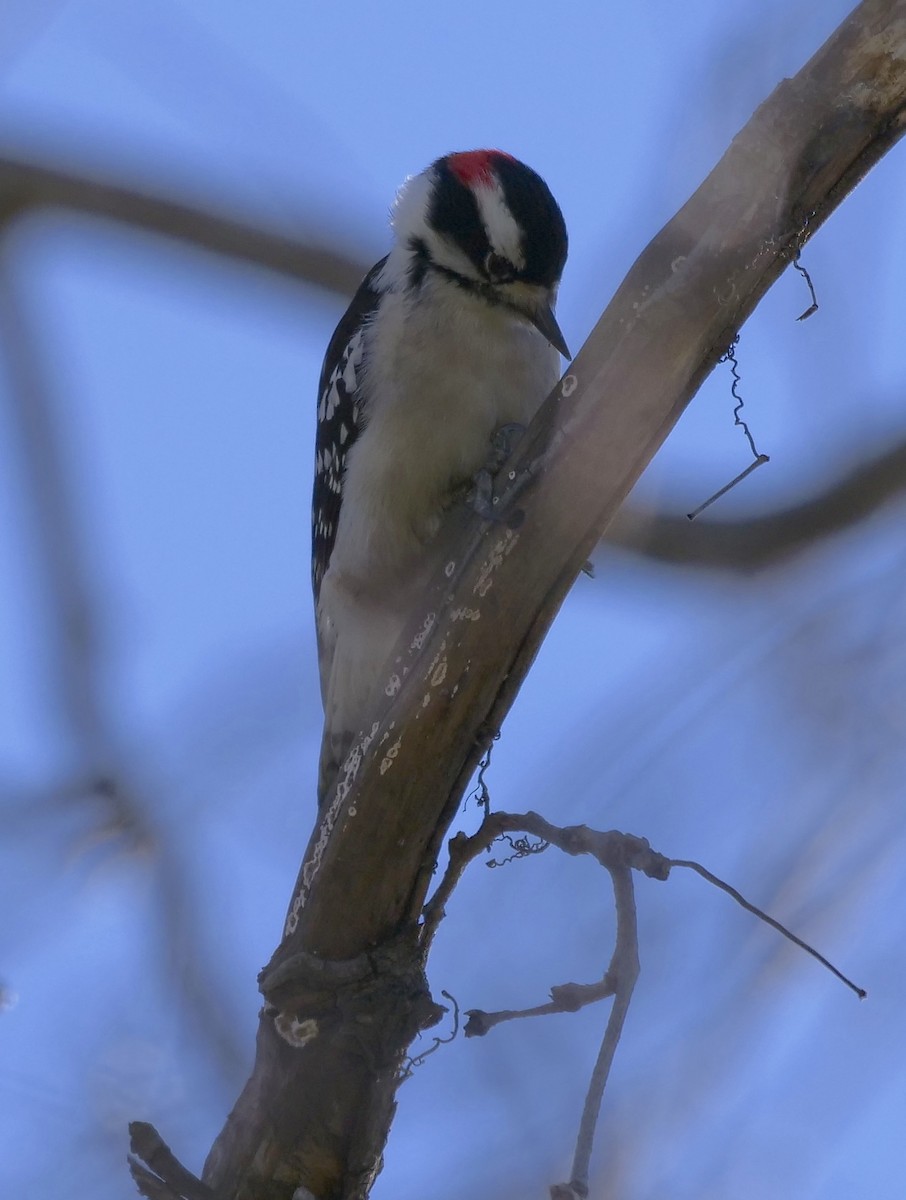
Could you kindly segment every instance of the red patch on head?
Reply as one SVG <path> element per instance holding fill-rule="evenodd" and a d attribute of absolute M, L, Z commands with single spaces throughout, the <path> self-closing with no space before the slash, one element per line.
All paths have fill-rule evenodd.
<path fill-rule="evenodd" d="M 510 155 L 495 148 L 456 153 L 448 156 L 446 161 L 454 175 L 467 187 L 483 184 L 487 185 L 493 183 L 493 167 L 495 162 L 502 159 L 510 161 L 517 161 Z"/>

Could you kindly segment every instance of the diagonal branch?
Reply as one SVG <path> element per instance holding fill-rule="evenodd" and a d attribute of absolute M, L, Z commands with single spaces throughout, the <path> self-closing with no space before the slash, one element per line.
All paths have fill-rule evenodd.
<path fill-rule="evenodd" d="M 400 879 L 418 860 L 430 872 L 440 816 L 458 797 L 490 733 L 499 727 L 544 635 L 585 559 L 640 473 L 757 302 L 823 220 L 902 131 L 906 91 L 906 4 L 866 0 L 795 79 L 784 81 L 743 130 L 701 188 L 642 254 L 574 363 L 520 444 L 511 470 L 527 480 L 518 501 L 526 516 L 519 529 L 484 525 L 462 513 L 453 514 L 438 553 L 442 568 L 435 592 L 413 615 L 408 644 L 389 677 L 388 702 L 354 748 L 311 846 L 286 929 L 328 956 L 344 957 L 391 934 L 401 920 L 416 919 L 428 880 L 423 874 L 408 898 L 400 896 Z M 380 870 L 393 846 L 397 871 Z M 369 849 L 351 872 L 349 854 Z M 361 917 L 351 924 L 343 914 L 350 908 Z"/>
<path fill-rule="evenodd" d="M 903 133 L 906 107 L 906 0 L 865 0 L 797 76 L 782 83 L 751 119 L 703 185 L 641 255 L 570 370 L 549 398 L 508 468 L 524 487 L 518 500 L 525 517 L 517 529 L 487 525 L 454 512 L 437 545 L 438 582 L 431 596 L 417 599 L 409 637 L 388 674 L 387 701 L 355 745 L 312 837 L 273 965 L 300 953 L 331 960 L 354 959 L 388 943 L 401 947 L 419 917 L 443 836 L 481 752 L 503 720 L 568 589 L 632 485 L 760 298 L 849 191 Z M 205 1164 L 204 1183 L 228 1197 L 287 1200 L 299 1185 L 320 1199 L 366 1197 L 379 1166 L 407 1038 L 418 1021 L 424 942 L 411 939 L 411 972 L 397 956 L 388 965 L 402 982 L 397 1007 L 370 1018 L 345 991 L 345 1021 L 328 995 L 314 999 L 305 981 L 291 985 L 261 1013 L 255 1070 Z M 286 1028 L 305 1028 L 305 1040 L 285 1038 Z"/>

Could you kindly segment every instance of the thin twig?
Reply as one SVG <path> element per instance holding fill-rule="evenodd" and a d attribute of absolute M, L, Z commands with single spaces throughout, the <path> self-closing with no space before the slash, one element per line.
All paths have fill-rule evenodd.
<path fill-rule="evenodd" d="M 817 960 L 850 989 L 862 1000 L 867 996 L 867 991 L 854 983 L 815 948 L 793 933 L 777 920 L 747 900 L 740 892 L 695 861 L 670 859 L 671 866 L 689 868 L 730 896 L 742 907 L 769 925 Z"/>
<path fill-rule="evenodd" d="M 754 461 L 728 483 L 714 493 L 694 510 L 686 514 L 689 521 L 693 520 L 701 513 L 739 484 L 758 467 L 770 461 L 769 455 L 758 452 L 753 436 L 746 421 L 741 415 L 745 402 L 737 387 L 741 382 L 736 354 L 736 348 L 739 342 L 739 334 L 737 333 L 719 362 L 730 362 L 732 377 L 731 394 L 736 402 L 733 412 L 735 426 L 741 427 L 752 452 Z"/>
<path fill-rule="evenodd" d="M 458 1036 L 460 1024 L 460 1010 L 458 1002 L 452 994 L 446 990 L 441 990 L 441 995 L 453 1004 L 453 1028 L 448 1036 L 434 1036 L 430 1047 L 419 1054 L 409 1058 L 400 1073 L 400 1082 L 404 1082 L 411 1077 L 415 1069 L 423 1064 L 426 1059 L 433 1054 L 443 1045 L 451 1043 Z"/>
<path fill-rule="evenodd" d="M 500 739 L 500 732 L 496 731 L 488 744 L 487 748 L 479 764 L 478 769 L 475 788 L 468 799 L 475 802 L 486 814 L 490 812 L 491 799 L 485 776 L 490 766 L 494 744 Z"/>
<path fill-rule="evenodd" d="M 601 980 L 591 984 L 567 983 L 550 988 L 551 1000 L 544 1004 L 520 1010 L 501 1010 L 490 1013 L 479 1009 L 468 1010 L 467 1015 L 469 1019 L 464 1030 L 465 1037 L 483 1036 L 497 1025 L 511 1020 L 562 1013 L 570 1013 L 614 995 L 616 986 L 609 968 Z"/>
<path fill-rule="evenodd" d="M 449 844 L 450 864 L 434 896 L 425 911 L 424 936 L 429 942 L 443 916 L 443 907 L 467 864 L 498 837 L 517 832 L 529 834 L 572 855 L 589 853 L 610 872 L 614 889 L 617 925 L 614 951 L 605 975 L 597 985 L 568 985 L 552 990 L 552 1002 L 531 1009 L 502 1011 L 492 1014 L 471 1010 L 465 1036 L 481 1036 L 502 1021 L 573 1010 L 612 994 L 614 1001 L 587 1092 L 579 1128 L 570 1183 L 553 1185 L 551 1197 L 587 1197 L 590 1162 L 603 1095 L 639 972 L 636 913 L 632 877 L 633 868 L 659 880 L 668 878 L 669 861 L 652 850 L 647 840 L 615 831 L 601 832 L 585 826 L 557 827 L 536 814 L 487 813 L 477 832 L 469 838 L 459 833 Z"/>
<path fill-rule="evenodd" d="M 793 266 L 803 277 L 809 289 L 811 300 L 811 305 L 797 317 L 797 321 L 801 322 L 809 318 L 817 311 L 819 307 L 814 286 L 808 271 L 801 263 L 800 258 L 800 253 L 798 249 L 793 260 Z"/>
<path fill-rule="evenodd" d="M 560 827 L 552 824 L 532 811 L 520 814 L 501 812 L 488 813 L 475 833 L 470 836 L 460 832 L 448 841 L 449 864 L 434 894 L 424 907 L 421 934 L 422 945 L 429 946 L 445 913 L 445 906 L 468 864 L 489 848 L 496 839 L 508 833 L 526 833 L 553 845 L 570 855 L 591 854 L 603 867 L 628 866 L 652 878 L 663 880 L 669 875 L 669 859 L 653 850 L 647 840 L 617 831 L 597 831 L 584 825 Z"/>
<path fill-rule="evenodd" d="M 591 853 L 609 872 L 613 882 L 617 922 L 615 946 L 608 968 L 600 982 L 590 985 L 570 984 L 551 989 L 551 1002 L 525 1009 L 488 1012 L 478 1009 L 469 1010 L 465 1036 L 483 1036 L 497 1025 L 512 1020 L 575 1010 L 613 994 L 614 1000 L 583 1107 L 570 1180 L 550 1187 L 551 1200 L 580 1200 L 588 1195 L 589 1168 L 603 1096 L 639 972 L 637 925 L 632 870 L 637 868 L 655 879 L 666 879 L 672 867 L 690 868 L 734 898 L 740 905 L 814 957 L 863 999 L 866 994 L 812 947 L 745 898 L 738 891 L 693 860 L 668 859 L 652 850 L 646 840 L 614 831 L 603 833 L 584 826 L 556 827 L 535 813 L 513 814 L 488 812 L 474 836 L 456 835 L 449 844 L 450 862 L 434 897 L 426 907 L 423 935 L 427 946 L 443 916 L 443 908 L 467 864 L 500 837 L 516 833 L 531 835 L 570 854 Z M 515 856 L 524 858 L 531 851 L 527 848 Z M 522 838 L 514 842 L 518 849 L 526 840 Z"/>
<path fill-rule="evenodd" d="M 752 463 L 729 482 L 708 498 L 695 509 L 687 514 L 687 520 L 692 521 L 715 502 L 735 487 L 756 469 L 771 460 L 768 455 L 760 454 Z"/>
<path fill-rule="evenodd" d="M 731 369 L 731 394 L 736 403 L 733 412 L 735 426 L 741 427 L 750 447 L 754 459 L 758 459 L 766 456 L 762 456 L 757 449 L 753 436 L 745 419 L 741 416 L 742 410 L 745 406 L 745 401 L 738 389 L 741 381 L 736 354 L 736 348 L 739 342 L 739 334 L 737 333 L 719 362 L 729 362 Z"/>
<path fill-rule="evenodd" d="M 610 872 L 613 883 L 617 920 L 616 943 L 608 974 L 616 979 L 614 1001 L 586 1096 L 574 1155 L 570 1185 L 578 1195 L 588 1195 L 589 1167 L 603 1095 L 639 972 L 637 921 L 631 870 L 627 867 L 611 867 Z"/>

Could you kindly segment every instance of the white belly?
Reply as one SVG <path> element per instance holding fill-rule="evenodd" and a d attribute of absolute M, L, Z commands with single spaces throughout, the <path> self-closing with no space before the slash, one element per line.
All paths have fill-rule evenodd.
<path fill-rule="evenodd" d="M 322 755 L 322 774 L 336 755 L 344 753 L 350 736 L 358 732 L 373 691 L 401 633 L 415 591 L 428 585 L 431 566 L 424 548 L 436 532 L 445 509 L 488 461 L 492 433 L 504 423 L 527 424 L 558 378 L 559 357 L 540 333 L 506 309 L 489 307 L 484 301 L 444 284 L 420 292 L 418 304 L 406 313 L 402 296 L 389 296 L 368 336 L 365 358 L 366 424 L 348 455 L 337 537 L 321 589 L 318 618 L 326 734 Z"/>

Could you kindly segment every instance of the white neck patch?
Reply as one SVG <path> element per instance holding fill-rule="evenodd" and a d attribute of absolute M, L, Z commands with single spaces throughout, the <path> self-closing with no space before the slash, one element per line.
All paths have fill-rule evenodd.
<path fill-rule="evenodd" d="M 410 242 L 414 239 L 425 240 L 428 230 L 427 216 L 432 190 L 431 172 L 427 171 L 407 178 L 399 188 L 390 211 L 390 223 L 395 236 L 395 242 L 378 282 L 381 289 L 394 290 L 404 287 L 411 260 Z"/>
<path fill-rule="evenodd" d="M 433 181 L 430 177 L 431 172 L 423 172 L 406 179 L 398 191 L 391 210 L 391 226 L 399 243 L 406 244 L 412 237 L 423 238 L 427 227 L 427 214 L 433 188 Z"/>
<path fill-rule="evenodd" d="M 429 225 L 428 214 L 436 181 L 433 169 L 408 178 L 398 192 L 391 211 L 391 223 L 397 242 L 392 250 L 382 276 L 383 285 L 395 288 L 404 284 L 412 255 L 411 242 L 417 239 L 428 247 L 431 261 L 467 278 L 481 279 L 471 260 L 450 240 L 437 234 Z"/>

